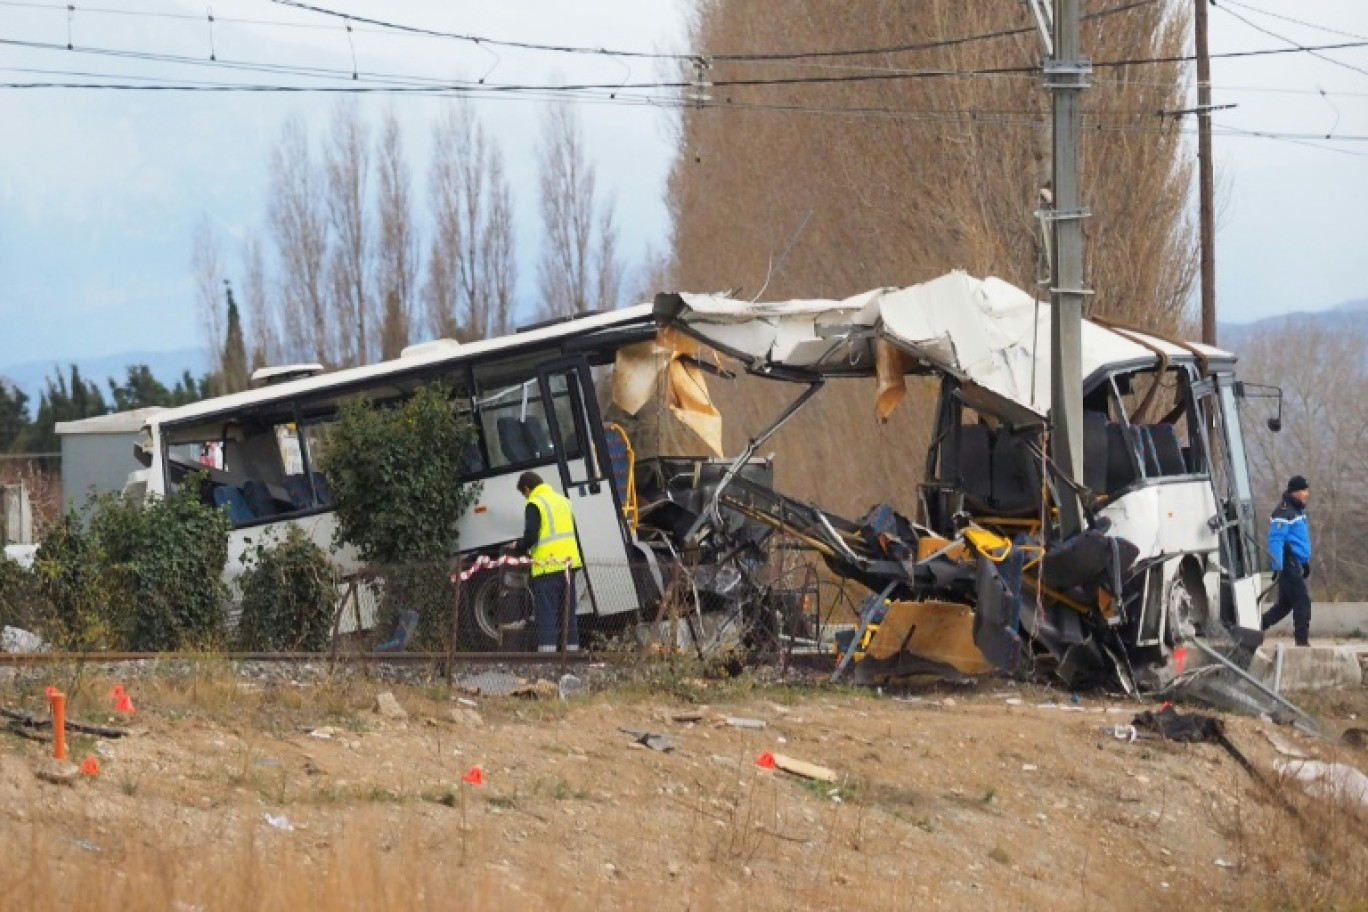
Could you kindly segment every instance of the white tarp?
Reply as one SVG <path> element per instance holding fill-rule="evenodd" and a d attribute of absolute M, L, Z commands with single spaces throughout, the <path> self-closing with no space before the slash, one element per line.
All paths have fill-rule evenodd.
<path fill-rule="evenodd" d="M 931 368 L 941 370 L 1042 417 L 1049 413 L 1051 306 L 996 278 L 978 279 L 957 271 L 928 282 L 900 289 L 878 289 L 840 301 L 806 300 L 757 304 L 713 295 L 680 294 L 684 306 L 674 324 L 718 349 L 745 360 L 752 370 L 787 367 L 824 375 L 873 376 L 876 372 L 876 339 L 884 339 Z M 1157 338 L 1113 330 L 1084 320 L 1082 331 L 1082 374 L 1084 378 L 1105 367 L 1132 363 L 1140 365 L 1158 360 L 1153 348 L 1173 357 L 1191 356 L 1186 348 Z M 1231 357 L 1218 349 L 1201 349 L 1212 357 Z"/>

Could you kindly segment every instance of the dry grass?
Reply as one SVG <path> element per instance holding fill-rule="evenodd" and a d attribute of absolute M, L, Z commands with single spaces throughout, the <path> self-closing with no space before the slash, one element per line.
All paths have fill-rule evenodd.
<path fill-rule="evenodd" d="M 482 726 L 449 721 L 450 695 L 443 688 L 394 686 L 355 678 L 265 688 L 236 678 L 226 664 L 207 661 L 188 671 L 129 682 L 142 735 L 101 745 L 102 776 L 69 790 L 37 783 L 29 772 L 41 746 L 0 737 L 0 837 L 12 862 L 0 883 L 0 910 L 176 910 L 376 909 L 401 907 L 571 909 L 889 909 L 919 904 L 958 909 L 1152 908 L 1178 899 L 1211 908 L 1350 908 L 1365 892 L 1361 829 L 1319 803 L 1296 799 L 1311 827 L 1302 827 L 1211 745 L 1127 745 L 1097 734 L 1098 717 L 1035 709 L 1045 695 L 1020 689 L 1025 706 L 1007 707 L 996 693 L 956 691 L 953 703 L 930 691 L 911 704 L 842 689 L 779 687 L 754 678 L 706 681 L 686 662 L 661 662 L 656 676 L 566 703 L 482 698 Z M 839 782 L 824 786 L 757 769 L 753 759 L 767 748 L 837 769 Z M 768 719 L 763 731 L 670 722 L 682 711 Z M 101 718 L 109 681 L 87 672 L 79 692 L 76 717 Z M 633 748 L 621 726 L 666 731 L 681 746 L 671 754 Z M 1262 768 L 1273 759 L 1252 721 L 1233 720 L 1237 739 Z M 368 711 L 379 688 L 392 689 L 411 717 L 401 723 Z M 461 773 L 475 762 L 487 771 L 485 787 L 461 786 Z M 288 818 L 293 830 L 275 829 L 264 815 Z M 328 740 L 307 734 L 317 724 L 334 729 Z M 73 753 L 98 750 L 85 739 Z"/>

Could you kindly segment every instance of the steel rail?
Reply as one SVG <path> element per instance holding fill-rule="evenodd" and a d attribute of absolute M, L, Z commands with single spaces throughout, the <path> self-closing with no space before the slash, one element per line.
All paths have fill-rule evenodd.
<path fill-rule="evenodd" d="M 611 661 L 610 657 L 579 651 L 567 653 L 522 652 L 492 652 L 476 653 L 418 652 L 388 653 L 366 652 L 329 654 L 310 652 L 230 652 L 226 653 L 174 652 L 70 652 L 0 653 L 0 667 L 5 667 L 73 663 L 103 664 L 138 661 L 185 662 L 298 662 L 414 665 L 427 663 L 438 665 L 451 661 L 457 664 L 502 663 L 535 664 L 585 664 L 591 661 Z"/>

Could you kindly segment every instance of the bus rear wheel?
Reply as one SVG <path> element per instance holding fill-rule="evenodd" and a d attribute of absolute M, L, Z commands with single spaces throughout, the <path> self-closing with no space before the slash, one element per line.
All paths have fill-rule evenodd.
<path fill-rule="evenodd" d="M 466 589 L 463 594 L 457 646 L 459 651 L 474 652 L 509 651 L 527 651 L 532 637 L 532 604 L 530 591 L 524 586 L 517 585 L 505 580 L 502 573 L 496 570 L 479 573 L 465 583 Z"/>

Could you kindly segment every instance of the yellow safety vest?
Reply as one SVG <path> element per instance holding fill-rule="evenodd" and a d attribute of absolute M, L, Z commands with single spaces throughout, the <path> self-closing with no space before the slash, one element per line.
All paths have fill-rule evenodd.
<path fill-rule="evenodd" d="M 544 482 L 529 493 L 528 498 L 538 509 L 541 516 L 541 523 L 538 540 L 531 552 L 532 572 L 533 577 L 563 571 L 568 558 L 573 568 L 582 568 L 582 560 L 576 536 L 571 502 Z"/>

